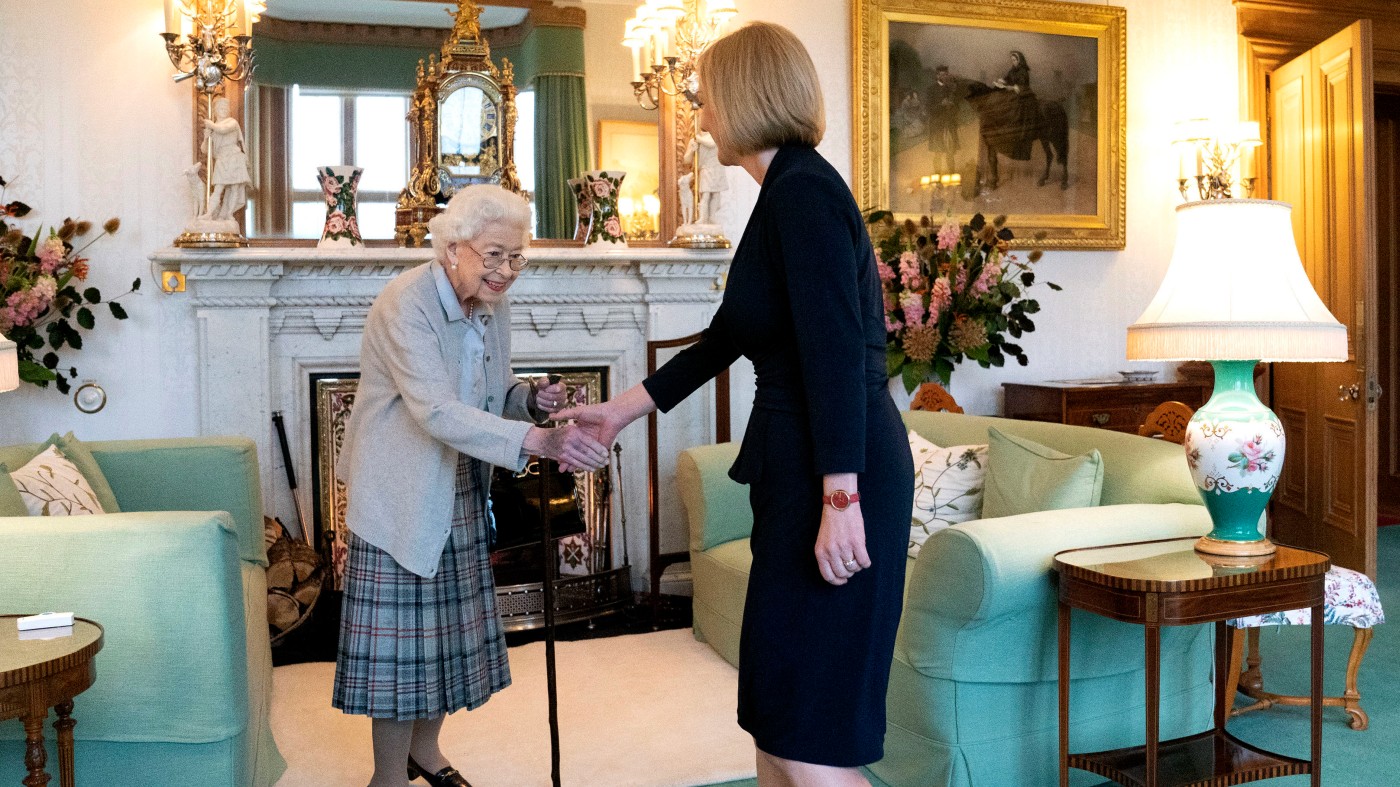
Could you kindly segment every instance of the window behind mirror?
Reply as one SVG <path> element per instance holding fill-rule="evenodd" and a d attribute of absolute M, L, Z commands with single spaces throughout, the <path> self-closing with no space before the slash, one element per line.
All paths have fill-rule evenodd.
<path fill-rule="evenodd" d="M 331 89 L 294 85 L 287 89 L 261 87 L 253 110 L 262 114 L 256 126 L 269 132 L 259 136 L 257 155 L 268 162 L 285 162 L 284 167 L 258 167 L 265 179 L 284 171 L 287 189 L 259 188 L 250 200 L 247 215 L 248 235 L 319 239 L 327 212 L 317 177 L 318 166 L 350 164 L 363 168 L 359 189 L 359 224 L 363 238 L 387 239 L 394 237 L 394 208 L 410 171 L 407 119 L 409 93 L 403 92 Z M 532 192 L 535 180 L 534 153 L 534 92 L 525 90 L 516 97 L 517 119 L 514 152 L 521 187 Z"/>

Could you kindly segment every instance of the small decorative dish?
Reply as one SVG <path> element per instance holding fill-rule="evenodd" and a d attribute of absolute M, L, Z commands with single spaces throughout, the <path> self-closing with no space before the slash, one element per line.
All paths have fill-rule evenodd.
<path fill-rule="evenodd" d="M 1125 382 L 1133 383 L 1146 382 L 1152 382 L 1157 376 L 1159 371 L 1153 370 L 1133 370 L 1129 371 L 1118 371 Z"/>

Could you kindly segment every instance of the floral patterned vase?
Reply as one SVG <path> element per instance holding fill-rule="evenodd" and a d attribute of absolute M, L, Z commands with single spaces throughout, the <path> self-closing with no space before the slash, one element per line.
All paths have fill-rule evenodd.
<path fill-rule="evenodd" d="M 605 245 L 619 247 L 627 247 L 618 205 L 620 190 L 620 185 L 626 174 L 622 171 L 592 171 L 584 174 L 585 185 L 592 208 L 590 219 L 590 228 L 586 242 L 588 246 Z"/>
<path fill-rule="evenodd" d="M 357 189 L 363 170 L 352 165 L 318 166 L 318 176 L 327 208 L 327 216 L 322 236 L 317 247 L 349 248 L 363 245 L 358 224 L 357 212 L 358 204 Z"/>
<path fill-rule="evenodd" d="M 586 241 L 589 234 L 591 222 L 592 203 L 586 180 L 583 176 L 566 181 L 577 201 L 577 215 L 576 228 L 574 236 L 574 241 Z"/>
<path fill-rule="evenodd" d="M 1254 361 L 1214 361 L 1216 383 L 1211 399 L 1194 414 L 1187 426 L 1185 448 L 1192 477 L 1210 514 L 1214 527 L 1206 539 L 1238 545 L 1263 541 L 1257 525 L 1278 481 L 1284 460 L 1285 438 L 1280 421 L 1256 396 L 1253 380 Z M 1211 552 L 1205 545 L 1197 548 Z"/>

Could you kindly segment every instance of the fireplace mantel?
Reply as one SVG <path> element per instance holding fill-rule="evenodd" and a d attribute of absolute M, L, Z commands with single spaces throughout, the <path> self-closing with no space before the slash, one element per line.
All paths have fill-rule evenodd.
<path fill-rule="evenodd" d="M 271 417 L 274 410 L 283 413 L 303 512 L 313 522 L 311 403 L 310 375 L 356 371 L 364 319 L 375 297 L 392 277 L 432 259 L 431 249 L 376 248 L 372 249 L 258 248 L 220 250 L 163 249 L 150 257 L 162 270 L 182 272 L 187 282 L 162 325 L 163 346 L 187 379 L 176 383 L 192 391 L 201 434 L 244 434 L 257 440 L 265 508 L 291 526 L 297 519 Z M 605 367 L 614 395 L 641 380 L 646 374 L 646 342 L 692 334 L 707 325 L 720 299 L 731 252 L 646 248 L 601 251 L 575 247 L 530 249 L 531 263 L 511 289 L 513 362 L 520 368 Z M 627 550 L 637 570 L 632 581 L 639 588 L 646 575 L 646 441 L 644 428 L 635 425 L 620 436 L 624 462 L 622 485 L 628 517 Z M 664 487 L 673 476 L 675 455 L 683 446 L 714 441 L 712 408 L 696 407 L 693 417 L 663 418 L 659 458 Z M 685 549 L 685 524 L 674 495 L 663 494 L 663 550 Z M 737 404 L 746 398 L 741 389 L 734 397 Z"/>

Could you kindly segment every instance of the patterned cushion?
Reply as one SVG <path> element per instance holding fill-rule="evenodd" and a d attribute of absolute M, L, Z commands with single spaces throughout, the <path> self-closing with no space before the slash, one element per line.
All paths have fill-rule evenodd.
<path fill-rule="evenodd" d="M 1366 575 L 1349 569 L 1334 566 L 1326 573 L 1325 581 L 1324 623 L 1347 625 L 1356 628 L 1370 628 L 1385 622 L 1384 615 L 1376 587 Z M 1249 628 L 1270 625 L 1311 625 L 1311 608 L 1299 609 L 1233 619 L 1227 621 L 1229 625 L 1239 628 Z"/>
<path fill-rule="evenodd" d="M 969 445 L 941 448 L 911 430 L 908 435 L 915 468 L 915 482 L 908 555 L 916 558 L 923 544 L 934 533 L 951 525 L 979 519 L 982 513 L 983 482 L 985 474 L 988 445 Z"/>
<path fill-rule="evenodd" d="M 104 510 L 88 481 L 74 463 L 64 456 L 55 445 L 51 445 L 21 468 L 9 474 L 30 514 L 34 516 L 63 516 L 89 514 L 103 514 Z"/>

